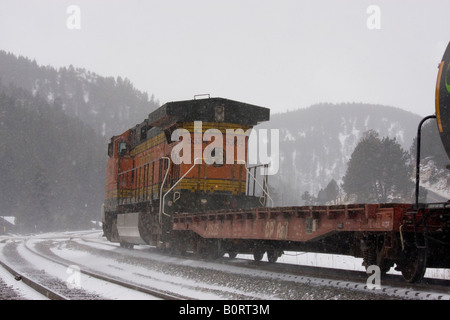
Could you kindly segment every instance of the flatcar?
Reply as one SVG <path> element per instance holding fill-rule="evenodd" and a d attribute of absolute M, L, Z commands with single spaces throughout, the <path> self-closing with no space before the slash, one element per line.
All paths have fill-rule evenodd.
<path fill-rule="evenodd" d="M 270 109 L 222 98 L 209 98 L 167 103 L 152 113 L 142 123 L 118 136 L 112 137 L 108 147 L 109 160 L 107 165 L 106 194 L 102 217 L 104 233 L 108 240 L 130 247 L 136 244 L 151 244 L 181 254 L 190 250 L 204 258 L 216 258 L 228 253 L 232 258 L 239 253 L 251 253 L 258 262 L 266 253 L 269 262 L 274 262 L 287 250 L 339 254 L 361 257 L 365 266 L 377 265 L 383 274 L 395 266 L 407 282 L 419 282 L 423 277 L 427 267 L 450 268 L 450 202 L 426 204 L 422 203 L 384 204 L 352 204 L 323 206 L 269 207 L 269 195 L 263 183 L 261 196 L 249 193 L 249 186 L 257 180 L 246 162 L 250 129 L 261 122 L 270 120 Z M 450 43 L 439 67 L 436 91 L 436 115 L 427 118 L 436 118 L 442 142 L 450 159 Z M 217 143 L 213 132 L 226 136 L 232 134 L 232 139 L 224 139 Z M 419 170 L 417 170 L 416 193 L 419 189 Z M 215 143 L 213 148 L 207 143 L 213 139 Z M 243 146 L 245 152 L 237 155 Z M 417 158 L 420 165 L 420 153 Z"/>

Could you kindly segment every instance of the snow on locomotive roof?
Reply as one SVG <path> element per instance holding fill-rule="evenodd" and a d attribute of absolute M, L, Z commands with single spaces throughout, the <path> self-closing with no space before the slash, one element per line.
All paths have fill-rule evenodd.
<path fill-rule="evenodd" d="M 270 120 L 270 109 L 258 106 L 240 102 L 222 98 L 209 98 L 207 99 L 190 100 L 171 102 L 165 104 L 153 112 L 149 114 L 149 125 L 162 128 L 176 122 L 191 122 L 196 121 L 232 123 L 246 125 L 256 125 L 261 122 Z"/>

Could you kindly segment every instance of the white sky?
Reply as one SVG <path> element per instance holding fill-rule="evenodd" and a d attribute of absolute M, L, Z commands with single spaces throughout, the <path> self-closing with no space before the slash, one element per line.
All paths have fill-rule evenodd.
<path fill-rule="evenodd" d="M 222 97 L 268 107 L 274 113 L 306 107 L 319 102 L 354 102 L 377 103 L 398 107 L 424 116 L 434 113 L 434 95 L 438 64 L 450 39 L 450 0 L 369 0 L 183 0 L 69 0 L 0 0 L 0 49 L 35 59 L 40 64 L 58 67 L 71 65 L 84 68 L 104 76 L 120 76 L 129 78 L 138 89 L 153 94 L 161 102 L 192 99 L 195 94 L 208 93 L 215 97 Z M 66 24 L 71 15 L 66 12 L 70 4 L 80 7 L 80 29 L 70 30 Z M 371 4 L 380 8 L 379 20 L 381 29 L 369 30 L 366 22 L 374 16 L 366 11 Z"/>

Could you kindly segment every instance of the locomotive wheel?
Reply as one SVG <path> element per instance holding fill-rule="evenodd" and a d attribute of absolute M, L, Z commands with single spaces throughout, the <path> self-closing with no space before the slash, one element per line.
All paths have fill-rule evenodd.
<path fill-rule="evenodd" d="M 424 248 L 418 248 L 411 246 L 403 251 L 401 259 L 398 264 L 403 277 L 407 282 L 411 283 L 415 283 L 420 282 L 423 278 L 426 270 L 427 254 L 427 250 Z"/>
<path fill-rule="evenodd" d="M 121 247 L 129 249 L 133 249 L 134 245 L 134 244 L 123 241 L 120 241 L 120 247 Z"/>

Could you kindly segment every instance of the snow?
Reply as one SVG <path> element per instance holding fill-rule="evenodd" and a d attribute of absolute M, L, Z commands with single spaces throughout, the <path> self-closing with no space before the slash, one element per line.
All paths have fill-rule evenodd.
<path fill-rule="evenodd" d="M 142 293 L 113 284 L 102 281 L 80 273 L 79 281 L 80 280 L 79 286 L 85 290 L 92 293 L 97 294 L 109 299 L 136 300 L 149 300 L 149 295 Z M 67 283 L 70 279 L 69 269 L 56 263 L 32 254 L 22 245 L 18 247 L 18 253 L 27 260 L 30 264 L 39 266 L 48 273 Z"/>
<path fill-rule="evenodd" d="M 272 300 L 274 296 L 268 296 L 260 292 L 249 292 L 232 287 L 190 279 L 182 274 L 167 272 L 164 267 L 158 269 L 157 265 L 177 265 L 183 267 L 192 267 L 199 270 L 204 269 L 219 273 L 240 275 L 261 276 L 261 271 L 212 262 L 194 260 L 188 258 L 184 259 L 160 254 L 148 246 L 135 246 L 134 250 L 124 249 L 117 244 L 108 242 L 99 231 L 87 231 L 83 233 L 77 232 L 51 233 L 39 235 L 28 239 L 18 236 L 12 238 L 5 236 L 0 237 L 0 246 L 10 241 L 21 242 L 17 247 L 19 255 L 31 265 L 39 266 L 53 276 L 68 284 L 72 274 L 71 270 L 54 262 L 49 261 L 30 252 L 25 246 L 25 239 L 28 247 L 34 249 L 39 242 L 49 240 L 54 243 L 49 249 L 57 256 L 70 261 L 74 261 L 80 268 L 109 275 L 140 285 L 146 286 L 164 291 L 176 292 L 186 297 L 204 300 L 222 300 L 224 292 L 246 296 L 251 295 L 258 298 Z M 279 259 L 277 263 L 284 263 L 327 267 L 341 269 L 365 271 L 362 265 L 362 259 L 340 255 L 297 252 L 286 252 Z M 149 295 L 101 281 L 81 273 L 79 277 L 79 287 L 87 291 L 110 299 L 131 300 L 149 299 Z M 46 299 L 15 279 L 5 270 L 0 267 L 0 278 L 16 289 L 25 299 Z M 450 271 L 443 269 L 427 269 L 426 277 L 450 279 Z M 282 279 L 282 274 L 272 273 L 264 277 L 271 277 L 275 281 Z M 249 259 L 253 260 L 253 255 L 241 255 L 237 258 Z M 0 250 L 0 260 L 5 261 L 2 250 Z M 99 249 L 105 254 L 98 255 L 95 251 Z M 388 273 L 399 274 L 396 270 Z M 268 261 L 266 254 L 262 260 Z M 92 250 L 87 250 L 83 247 L 92 248 Z M 124 258 L 117 259 L 117 255 Z"/>
<path fill-rule="evenodd" d="M 62 244 L 59 248 L 51 250 L 62 258 L 72 261 L 77 261 L 80 265 L 85 266 L 97 272 L 101 271 L 109 274 L 113 274 L 117 277 L 137 284 L 144 285 L 163 291 L 167 290 L 171 292 L 178 292 L 181 283 L 183 287 L 183 295 L 194 297 L 203 300 L 221 299 L 222 297 L 208 293 L 204 293 L 195 288 L 200 284 L 191 280 L 172 276 L 143 267 L 127 263 L 115 261 L 111 259 L 93 255 L 87 252 L 69 249 Z M 205 285 L 208 289 L 215 289 L 214 287 Z M 130 298 L 126 294 L 121 297 Z"/>
<path fill-rule="evenodd" d="M 285 252 L 277 261 L 277 263 L 282 263 L 304 265 L 309 266 L 330 268 L 357 271 L 365 271 L 365 267 L 362 265 L 363 259 L 350 256 L 333 254 L 326 254 L 307 252 Z M 428 267 L 424 277 L 440 279 L 450 279 L 450 269 L 430 268 Z M 394 270 L 395 266 L 387 274 L 401 275 L 401 272 Z M 238 255 L 238 257 L 249 259 L 253 259 L 253 255 Z M 263 261 L 267 261 L 267 258 L 265 254 Z"/>
<path fill-rule="evenodd" d="M 9 223 L 13 225 L 15 225 L 15 216 L 2 216 L 0 217 Z"/>
<path fill-rule="evenodd" d="M 89 102 L 89 92 L 87 91 L 86 90 L 83 94 L 83 99 L 86 104 Z"/>
<path fill-rule="evenodd" d="M 0 279 L 2 279 L 6 284 L 8 286 L 15 290 L 21 296 L 25 299 L 28 300 L 48 300 L 48 298 L 32 289 L 27 285 L 20 281 L 15 280 L 13 275 L 6 270 L 6 269 L 1 266 L 0 267 Z"/>
<path fill-rule="evenodd" d="M 294 141 L 296 140 L 294 136 L 287 130 L 286 130 L 282 133 L 284 133 L 284 141 Z"/>
<path fill-rule="evenodd" d="M 433 160 L 431 159 L 425 159 L 423 164 L 421 165 L 420 172 L 420 185 L 444 198 L 449 199 L 450 197 L 450 189 L 448 183 L 448 179 L 445 178 L 448 177 L 448 170 L 442 169 L 437 168 Z M 433 174 L 442 178 L 437 181 L 433 181 L 433 183 L 430 183 L 430 179 Z"/>

